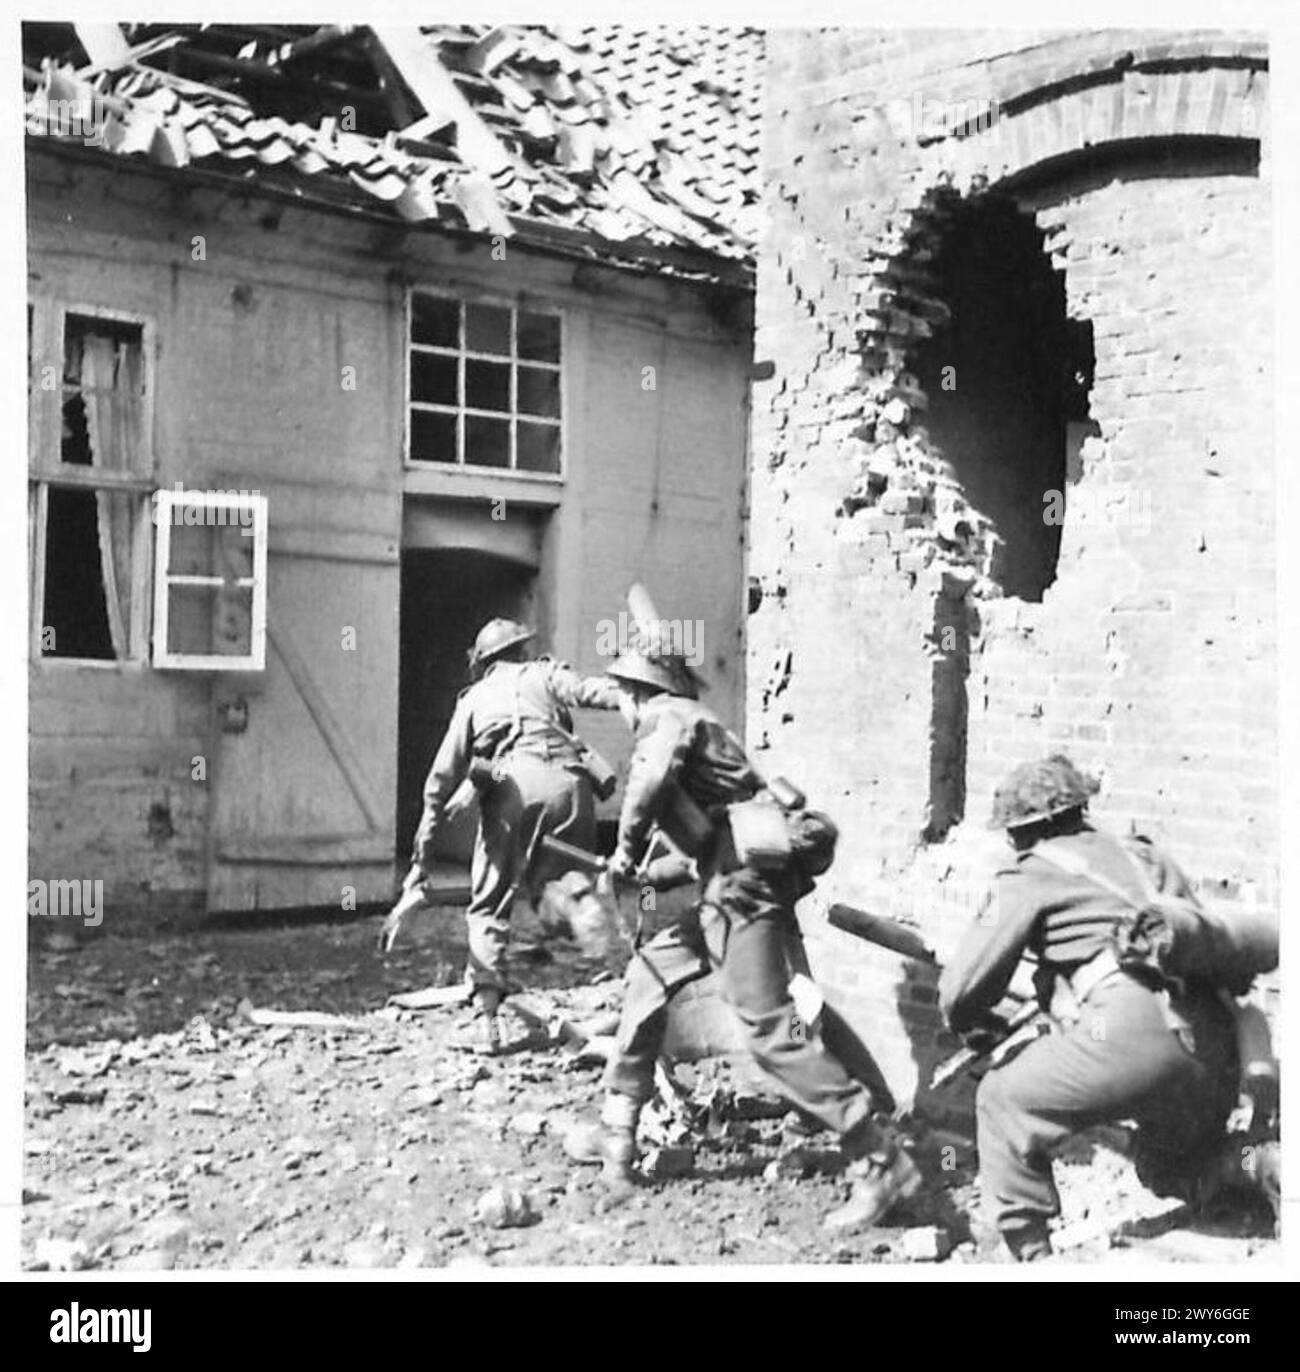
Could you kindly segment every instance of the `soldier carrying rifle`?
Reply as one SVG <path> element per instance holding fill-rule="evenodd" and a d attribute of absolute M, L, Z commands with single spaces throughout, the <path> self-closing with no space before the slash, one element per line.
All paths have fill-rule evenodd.
<path fill-rule="evenodd" d="M 648 645 L 625 652 L 609 669 L 620 690 L 622 712 L 635 731 L 635 746 L 610 870 L 616 878 L 655 884 L 654 866 L 643 866 L 656 829 L 695 862 L 704 897 L 696 912 L 642 944 L 630 965 L 616 1048 L 607 1068 L 601 1126 L 571 1135 L 570 1156 L 604 1164 L 604 1177 L 616 1193 L 632 1185 L 639 1115 L 652 1092 L 655 1066 L 667 1027 L 668 1001 L 682 986 L 716 968 L 754 1059 L 795 1106 L 838 1134 L 854 1187 L 849 1203 L 827 1221 L 837 1228 L 870 1224 L 920 1187 L 922 1177 L 889 1124 L 873 1118 L 874 1100 L 799 1016 L 791 994 L 790 942 L 797 934 L 794 907 L 832 860 L 836 831 L 826 816 L 804 809 L 792 786 L 763 782 L 736 737 L 696 697 L 698 681 L 679 655 Z"/>
<path fill-rule="evenodd" d="M 468 657 L 475 680 L 461 695 L 425 782 L 423 815 L 414 840 L 414 875 L 428 879 L 434 872 L 435 842 L 449 800 L 468 779 L 478 792 L 480 815 L 471 864 L 471 898 L 466 913 L 470 949 L 466 976 L 482 1025 L 482 1049 L 491 1055 L 500 1049 L 497 1011 L 507 988 L 502 967 L 513 901 L 522 888 L 533 900 L 547 882 L 565 873 L 570 864 L 553 857 L 531 861 L 542 832 L 585 848 L 594 847 L 596 829 L 593 786 L 608 795 L 614 780 L 612 768 L 572 733 L 572 707 L 618 708 L 618 688 L 605 677 L 585 678 L 550 657 L 531 658 L 527 647 L 534 633 L 516 621 L 498 618 L 483 626 Z M 383 946 L 389 946 L 409 905 L 404 898 L 386 921 Z"/>

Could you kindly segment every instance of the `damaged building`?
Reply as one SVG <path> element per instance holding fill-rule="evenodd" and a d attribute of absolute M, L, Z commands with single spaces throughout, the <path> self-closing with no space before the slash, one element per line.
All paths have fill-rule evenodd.
<path fill-rule="evenodd" d="M 992 788 L 1015 763 L 1062 749 L 1099 778 L 1098 821 L 1163 840 L 1212 899 L 1276 905 L 1277 867 L 1270 164 L 1267 47 L 1250 33 L 781 32 L 769 35 L 764 141 L 765 226 L 757 290 L 750 617 L 748 739 L 770 770 L 787 771 L 838 818 L 845 838 L 828 885 L 834 896 L 910 922 L 942 948 L 967 924 L 1004 841 L 987 830 Z M 871 1046 L 895 1087 L 913 1089 L 943 1050 L 932 972 L 828 928 L 805 911 L 814 969 Z"/>
<path fill-rule="evenodd" d="M 485 619 L 503 613 L 529 618 L 545 646 L 586 672 L 600 670 L 601 623 L 617 618 L 633 580 L 650 583 L 666 614 L 706 626 L 700 664 L 719 712 L 740 724 L 743 681 L 743 513 L 747 466 L 760 35 L 754 31 L 429 27 L 41 24 L 23 30 L 29 259 L 31 619 L 30 876 L 103 880 L 107 930 L 190 912 L 363 904 L 389 899 L 419 814 L 421 781 L 465 679 L 465 651 Z M 629 747 L 618 720 L 595 715 L 580 727 L 616 761 Z M 448 862 L 467 857 L 469 833 L 448 832 Z"/>

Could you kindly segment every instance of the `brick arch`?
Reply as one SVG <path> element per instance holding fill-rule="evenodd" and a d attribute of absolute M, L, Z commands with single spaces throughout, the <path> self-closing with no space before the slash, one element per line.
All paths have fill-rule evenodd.
<path fill-rule="evenodd" d="M 1095 152 L 1110 146 L 1173 138 L 1227 138 L 1263 141 L 1267 131 L 1267 79 L 1265 70 L 1251 66 L 1223 65 L 1152 70 L 1136 66 L 1110 70 L 1078 87 L 1065 82 L 1024 93 L 997 107 L 997 115 L 984 130 L 937 139 L 926 147 L 926 159 L 935 180 L 945 176 L 958 186 L 994 185 L 1074 153 Z"/>
<path fill-rule="evenodd" d="M 872 243 L 850 286 L 860 366 L 848 388 L 866 396 L 865 423 L 855 435 L 863 446 L 840 510 L 849 517 L 842 532 L 857 540 L 852 514 L 873 504 L 882 479 L 882 450 L 888 454 L 926 403 L 908 369 L 918 343 L 928 336 L 938 316 L 925 262 L 954 202 L 998 191 L 1039 168 L 1058 170 L 1071 159 L 1173 139 L 1265 141 L 1267 134 L 1267 60 L 1252 43 L 1223 48 L 1196 36 L 1117 54 L 1070 38 L 1044 46 L 1028 74 L 1019 63 L 1000 86 L 996 71 L 980 90 L 995 103 L 996 117 L 916 140 L 916 155 L 883 235 L 872 236 L 864 222 L 862 238 Z M 988 532 L 971 510 L 972 537 L 956 548 L 950 542 L 941 561 L 983 583 L 989 557 Z M 936 482 L 927 482 L 927 508 L 945 498 L 941 452 L 931 452 L 941 469 Z M 913 529 L 901 545 L 900 570 L 913 565 L 907 554 L 930 535 Z M 906 418 L 886 425 L 887 442 L 877 443 L 870 424 L 888 411 Z M 1055 269 L 1064 270 L 1061 244 L 1043 246 Z M 859 207 L 852 205 L 846 217 L 852 225 Z"/>

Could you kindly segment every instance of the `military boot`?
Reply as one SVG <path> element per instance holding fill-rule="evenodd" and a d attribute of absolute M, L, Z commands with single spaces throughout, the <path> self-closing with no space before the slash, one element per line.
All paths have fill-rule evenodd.
<path fill-rule="evenodd" d="M 896 1204 L 913 1196 L 921 1189 L 923 1178 L 918 1168 L 903 1148 L 897 1131 L 868 1120 L 843 1137 L 841 1149 L 848 1162 L 847 1172 L 853 1184 L 849 1200 L 825 1218 L 824 1227 L 842 1235 L 869 1228 L 884 1218 Z"/>
<path fill-rule="evenodd" d="M 598 1163 L 602 1165 L 602 1180 L 612 1191 L 626 1192 L 635 1186 L 634 1164 L 637 1156 L 635 1138 L 642 1103 L 629 1096 L 610 1091 L 606 1096 L 598 1124 L 579 1125 L 566 1136 L 564 1147 L 567 1154 L 572 1160 L 584 1163 Z"/>
<path fill-rule="evenodd" d="M 478 987 L 474 993 L 474 1003 L 479 1022 L 476 1049 L 481 1055 L 493 1057 L 501 1053 L 501 1041 L 498 1012 L 501 1001 L 501 992 L 494 987 Z"/>
<path fill-rule="evenodd" d="M 1048 1229 L 1045 1223 L 1037 1222 L 1002 1231 L 1001 1237 L 1013 1259 L 1020 1263 L 1039 1261 L 1052 1257 L 1053 1253 Z"/>
<path fill-rule="evenodd" d="M 1195 1181 L 1189 1200 L 1194 1208 L 1203 1209 L 1231 1194 L 1241 1195 L 1247 1193 L 1263 1196 L 1271 1208 L 1275 1224 L 1280 1220 L 1280 1145 L 1275 1140 L 1244 1144 L 1240 1135 L 1226 1139 Z"/>

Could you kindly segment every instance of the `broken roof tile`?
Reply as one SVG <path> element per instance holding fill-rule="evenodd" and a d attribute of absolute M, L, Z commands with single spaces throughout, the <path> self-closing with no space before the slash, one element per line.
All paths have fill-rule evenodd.
<path fill-rule="evenodd" d="M 605 241 L 692 250 L 750 269 L 754 216 L 740 211 L 756 200 L 762 33 L 752 29 L 443 25 L 408 30 L 290 26 L 246 42 L 247 71 L 204 26 L 177 25 L 131 49 L 131 61 L 81 74 L 48 55 L 27 98 L 29 115 L 58 101 L 98 94 L 111 111 L 103 147 L 109 154 L 143 156 L 167 168 L 202 159 L 214 170 L 225 160 L 241 178 L 265 166 L 313 180 L 327 197 L 416 220 L 461 221 L 475 233 L 586 231 Z M 337 64 L 327 76 L 314 64 L 345 61 L 350 84 L 368 67 L 377 92 L 353 107 L 321 93 L 339 85 Z M 371 110 L 365 132 L 358 130 L 356 109 Z M 702 262 L 701 276 L 719 271 Z M 426 111 L 421 96 L 440 106 Z"/>

